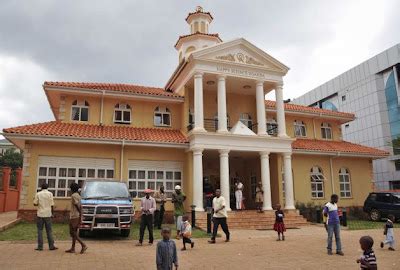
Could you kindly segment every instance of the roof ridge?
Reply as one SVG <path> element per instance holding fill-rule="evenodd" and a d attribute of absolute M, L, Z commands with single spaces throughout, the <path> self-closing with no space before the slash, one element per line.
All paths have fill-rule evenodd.
<path fill-rule="evenodd" d="M 116 83 L 98 82 L 89 82 L 71 81 L 44 81 L 44 85 L 59 84 L 65 84 L 63 83 L 72 84 L 93 85 L 112 85 L 131 86 L 158 89 L 166 91 L 164 87 L 149 86 L 137 84 L 125 83 Z"/>

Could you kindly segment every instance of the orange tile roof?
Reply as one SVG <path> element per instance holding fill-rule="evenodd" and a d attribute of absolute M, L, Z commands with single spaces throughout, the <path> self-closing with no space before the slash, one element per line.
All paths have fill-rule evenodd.
<path fill-rule="evenodd" d="M 75 88 L 89 90 L 103 90 L 120 92 L 127 93 L 131 93 L 143 95 L 158 96 L 163 96 L 177 98 L 183 98 L 183 96 L 167 91 L 163 88 L 150 87 L 130 84 L 99 83 L 79 82 L 49 82 L 44 82 L 44 87 L 56 87 Z"/>
<path fill-rule="evenodd" d="M 213 20 L 213 17 L 210 12 L 205 12 L 201 10 L 203 9 L 199 9 L 199 10 L 194 11 L 196 12 L 190 12 L 186 18 L 185 20 L 188 21 L 189 17 L 196 14 L 204 14 L 210 16 L 211 20 Z"/>
<path fill-rule="evenodd" d="M 57 121 L 50 121 L 52 122 L 47 122 L 4 129 L 3 131 L 5 136 L 13 134 L 27 135 L 46 136 L 65 138 L 82 138 L 114 140 L 139 141 L 166 143 L 174 143 L 183 144 L 187 143 L 187 139 L 182 131 L 164 128 L 141 128 L 126 126 L 104 126 L 89 124 L 69 123 L 65 123 Z"/>
<path fill-rule="evenodd" d="M 198 35 L 203 36 L 215 37 L 218 38 L 219 41 L 222 42 L 222 40 L 219 36 L 219 34 L 210 34 L 198 32 L 195 33 L 186 35 L 183 35 L 179 36 L 179 37 L 175 45 L 173 46 L 176 47 L 178 45 L 179 41 L 185 38 Z"/>
<path fill-rule="evenodd" d="M 312 107 L 305 106 L 294 104 L 289 103 L 285 103 L 284 106 L 286 111 L 299 112 L 315 114 L 320 114 L 329 116 L 340 117 L 348 118 L 352 120 L 355 118 L 355 115 L 351 113 L 341 112 L 323 109 Z M 267 109 L 275 109 L 275 106 L 276 102 L 274 101 L 268 100 L 267 99 L 266 104 Z"/>
<path fill-rule="evenodd" d="M 299 150 L 315 152 L 330 152 L 346 154 L 353 154 L 370 156 L 377 157 L 375 156 L 384 157 L 389 155 L 388 152 L 373 148 L 357 144 L 355 144 L 345 141 L 329 141 L 325 140 L 305 139 L 296 139 L 292 144 L 292 148 L 294 151 Z"/>

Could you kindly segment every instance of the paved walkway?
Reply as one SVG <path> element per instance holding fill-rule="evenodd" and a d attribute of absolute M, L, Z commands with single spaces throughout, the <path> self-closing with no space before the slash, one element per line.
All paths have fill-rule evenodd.
<path fill-rule="evenodd" d="M 374 247 L 378 258 L 379 269 L 400 269 L 400 251 L 393 252 L 379 248 L 379 243 L 383 236 L 382 230 L 354 231 L 343 230 L 342 235 L 345 257 L 335 255 L 331 256 L 326 255 L 325 244 L 326 233 L 323 227 L 309 226 L 299 229 L 288 230 L 286 241 L 277 242 L 274 231 L 232 231 L 232 242 L 224 243 L 222 238 L 214 245 L 209 245 L 206 239 L 197 239 L 195 249 L 183 252 L 179 251 L 180 269 L 252 269 L 360 269 L 355 260 L 360 257 L 361 252 L 358 242 L 361 235 L 371 235 L 376 242 Z M 35 243 L 14 243 L 0 242 L 0 253 L 1 269 L 131 269 L 155 269 L 155 246 L 135 247 L 132 241 L 92 241 L 87 241 L 89 249 L 86 255 L 64 254 L 65 249 L 69 248 L 70 242 L 57 242 L 58 251 L 34 252 Z M 400 240 L 400 229 L 395 229 L 395 237 Z M 181 247 L 180 241 L 177 246 Z"/>
<path fill-rule="evenodd" d="M 6 229 L 10 226 L 11 226 L 17 222 L 18 222 L 17 216 L 17 212 L 15 211 L 10 212 L 0 213 L 0 231 L 2 231 Z"/>

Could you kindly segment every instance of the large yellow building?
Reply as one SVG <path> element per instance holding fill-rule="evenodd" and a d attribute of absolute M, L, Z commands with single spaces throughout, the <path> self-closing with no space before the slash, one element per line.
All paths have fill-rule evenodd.
<path fill-rule="evenodd" d="M 244 184 L 245 205 L 249 209 L 254 208 L 255 186 L 261 181 L 264 189 L 264 210 L 271 210 L 276 203 L 283 204 L 286 210 L 295 209 L 296 202 L 323 204 L 333 192 L 339 194 L 342 206 L 360 206 L 372 188 L 372 159 L 384 157 L 387 153 L 379 150 L 342 141 L 340 126 L 354 119 L 353 114 L 325 110 L 283 103 L 283 78 L 290 69 L 265 52 L 243 38 L 223 42 L 218 35 L 209 33 L 209 26 L 214 17 L 199 8 L 185 19 L 190 27 L 190 34 L 179 37 L 175 47 L 178 52 L 179 64 L 164 88 L 157 88 L 123 84 L 60 82 L 44 82 L 43 87 L 56 121 L 4 129 L 4 136 L 24 151 L 23 188 L 20 200 L 20 214 L 34 213 L 33 198 L 42 182 L 47 182 L 56 199 L 56 210 L 69 210 L 68 186 L 73 182 L 83 183 L 86 179 L 95 178 L 117 179 L 128 183 L 131 194 L 137 201 L 145 188 L 156 189 L 163 184 L 169 194 L 175 185 L 180 184 L 188 197 L 185 206 L 195 205 L 197 211 L 203 211 L 203 185 L 206 178 L 215 187 L 220 187 L 225 198 L 232 206 L 233 182 L 235 178 L 240 178 Z M 276 102 L 265 101 L 265 94 L 275 91 Z"/>

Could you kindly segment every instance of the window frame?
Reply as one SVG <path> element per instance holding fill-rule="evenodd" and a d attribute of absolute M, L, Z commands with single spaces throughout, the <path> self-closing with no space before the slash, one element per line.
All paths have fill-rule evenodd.
<path fill-rule="evenodd" d="M 70 116 L 71 121 L 82 122 L 88 122 L 90 118 L 88 117 L 90 116 L 89 111 L 90 111 L 89 109 L 90 105 L 88 101 L 87 103 L 87 100 L 83 100 L 83 102 L 81 102 L 78 100 L 74 100 L 71 105 L 71 118 Z M 87 120 L 82 120 L 82 110 L 85 109 L 87 110 Z M 74 108 L 77 108 L 79 112 L 78 120 L 74 119 Z"/>
<path fill-rule="evenodd" d="M 332 128 L 331 124 L 327 123 L 328 122 L 323 122 L 321 125 L 321 138 L 325 140 L 333 140 L 333 135 Z M 330 135 L 331 136 L 325 136 L 328 135 L 328 130 Z"/>
<path fill-rule="evenodd" d="M 127 183 L 129 192 L 132 199 L 141 199 L 144 195 L 144 190 L 148 188 L 154 190 L 158 190 L 160 185 L 163 185 L 168 198 L 170 198 L 173 192 L 176 185 L 180 185 L 183 189 L 183 169 L 157 168 L 128 168 L 128 179 Z M 149 172 L 154 172 L 154 178 L 150 179 L 148 178 Z M 144 177 L 140 178 L 139 175 L 139 171 L 144 173 Z M 139 184 L 144 184 L 143 188 L 139 188 Z M 154 186 L 150 187 L 149 182 L 154 184 Z M 170 185 L 171 188 L 166 188 Z M 162 171 L 162 177 L 160 176 Z M 135 171 L 135 173 L 132 172 Z"/>
<path fill-rule="evenodd" d="M 311 194 L 311 198 L 314 199 L 324 199 L 325 197 L 325 177 L 323 174 L 323 170 L 318 166 L 313 166 L 310 171 L 310 176 Z"/>
<path fill-rule="evenodd" d="M 126 103 L 117 103 L 114 108 L 113 121 L 114 123 L 119 124 L 131 124 L 132 122 L 132 110 L 130 105 Z M 121 120 L 116 120 L 116 114 L 118 110 L 121 114 Z M 129 112 L 129 121 L 125 120 L 124 113 L 125 112 Z M 123 107 L 124 105 L 125 107 L 125 108 Z"/>
<path fill-rule="evenodd" d="M 307 137 L 307 128 L 305 122 L 301 120 L 295 120 L 294 123 L 294 133 L 295 137 L 298 137 L 303 138 Z M 300 134 L 298 134 L 298 131 L 300 131 Z M 304 135 L 303 133 L 302 131 L 304 131 Z"/>
<path fill-rule="evenodd" d="M 240 113 L 239 120 L 241 122 L 245 125 L 250 129 L 252 129 L 253 123 L 253 121 L 250 114 L 248 113 Z"/>
<path fill-rule="evenodd" d="M 339 169 L 339 183 L 340 197 L 343 198 L 352 198 L 352 194 L 351 179 L 350 171 L 347 168 L 343 167 Z M 344 188 L 343 190 L 342 188 L 342 184 Z M 348 185 L 348 188 L 346 188 L 346 185 Z M 347 175 L 347 180 L 346 178 Z"/>
<path fill-rule="evenodd" d="M 276 136 L 278 133 L 278 126 L 277 122 L 275 118 L 267 118 L 266 129 L 267 127 L 267 132 L 269 135 Z"/>
<path fill-rule="evenodd" d="M 72 182 L 78 183 L 82 187 L 85 181 L 91 179 L 98 179 L 98 174 L 99 170 L 104 170 L 105 177 L 101 179 L 109 180 L 110 179 L 115 179 L 115 169 L 110 167 L 102 167 L 98 168 L 90 167 L 59 166 L 52 166 L 46 165 L 42 166 L 38 165 L 37 175 L 36 182 L 36 189 L 37 191 L 41 190 L 41 184 L 43 179 L 47 183 L 49 183 L 49 180 L 54 180 L 54 187 L 49 187 L 48 190 L 53 193 L 54 198 L 70 198 L 70 192 L 69 187 Z M 50 169 L 55 169 L 56 175 L 49 175 Z M 94 171 L 94 177 L 89 177 L 89 170 Z M 59 187 L 60 180 L 65 182 L 64 187 Z M 41 175 L 41 169 L 46 169 L 46 175 Z M 85 176 L 80 176 L 80 170 L 85 170 Z M 109 171 L 112 171 L 113 178 L 107 177 Z M 58 195 L 58 191 L 65 192 L 63 197 Z M 60 174 L 61 170 L 66 172 L 62 174 Z M 71 175 L 68 173 L 71 172 Z"/>
<path fill-rule="evenodd" d="M 154 126 L 159 127 L 171 127 L 172 125 L 172 119 L 170 110 L 165 106 L 157 106 L 154 111 L 153 118 L 153 122 Z M 169 120 L 169 124 L 164 124 L 164 115 L 168 115 Z M 158 113 L 161 118 L 161 123 L 159 124 L 156 123 L 156 116 Z"/>

